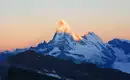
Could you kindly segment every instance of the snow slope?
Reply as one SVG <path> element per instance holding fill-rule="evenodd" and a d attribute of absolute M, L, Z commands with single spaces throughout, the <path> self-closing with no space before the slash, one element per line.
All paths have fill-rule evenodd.
<path fill-rule="evenodd" d="M 119 39 L 114 39 L 108 42 L 108 44 L 112 47 L 115 52 L 116 60 L 113 65 L 113 68 L 118 69 L 124 72 L 130 73 L 130 41 L 129 40 Z"/>

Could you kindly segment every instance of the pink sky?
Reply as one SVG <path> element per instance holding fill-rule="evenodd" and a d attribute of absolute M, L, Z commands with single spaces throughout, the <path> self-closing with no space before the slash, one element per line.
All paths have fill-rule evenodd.
<path fill-rule="evenodd" d="M 0 50 L 4 50 L 8 49 L 9 50 L 17 48 L 21 48 L 30 46 L 34 46 L 38 44 L 40 42 L 44 40 L 48 40 L 52 39 L 53 36 L 57 27 L 56 23 L 60 20 L 63 19 L 66 21 L 75 33 L 80 34 L 89 33 L 87 32 L 92 31 L 94 32 L 106 42 L 114 38 L 119 38 L 130 39 L 130 34 L 129 36 L 130 30 L 130 0 L 61 0 L 54 0 L 56 1 L 48 0 L 20 0 L 1 0 L 0 3 L 0 11 L 1 9 L 0 18 Z"/>

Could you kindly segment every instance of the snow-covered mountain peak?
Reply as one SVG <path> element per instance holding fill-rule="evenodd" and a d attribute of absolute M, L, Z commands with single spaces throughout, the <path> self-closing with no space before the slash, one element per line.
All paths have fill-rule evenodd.
<path fill-rule="evenodd" d="M 63 58 L 64 57 L 65 59 L 67 55 L 67 58 L 70 58 L 77 62 L 78 61 L 86 61 L 92 63 L 94 63 L 100 66 L 102 65 L 109 66 L 112 64 L 115 59 L 114 55 L 110 51 L 108 46 L 105 46 L 104 42 L 93 32 L 89 32 L 88 35 L 85 35 L 81 37 L 82 36 L 77 35 L 74 33 L 73 33 L 71 29 L 66 22 L 62 21 L 59 22 L 59 27 L 57 28 L 57 32 L 55 34 L 53 38 L 48 44 L 49 47 L 52 47 L 52 50 L 49 51 L 49 55 L 56 56 L 54 57 L 59 57 L 59 56 Z M 107 64 L 109 61 L 109 65 Z"/>
<path fill-rule="evenodd" d="M 85 39 L 90 41 L 94 43 L 97 43 L 104 44 L 103 40 L 99 37 L 93 32 L 88 32 L 88 34 L 86 34 L 82 37 Z"/>
<path fill-rule="evenodd" d="M 58 40 L 62 38 L 68 37 L 68 34 L 70 38 L 71 37 L 74 39 L 72 40 L 78 41 L 82 40 L 82 37 L 74 33 L 69 26 L 64 20 L 61 20 L 58 24 L 58 29 L 57 27 L 55 35 L 53 39 L 54 40 Z"/>
<path fill-rule="evenodd" d="M 88 35 L 97 36 L 94 32 L 88 32 Z"/>
<path fill-rule="evenodd" d="M 56 32 L 61 32 L 59 33 L 64 32 L 71 34 L 72 34 L 72 31 L 68 24 L 63 20 L 61 20 L 58 25 L 58 29 L 57 27 Z"/>

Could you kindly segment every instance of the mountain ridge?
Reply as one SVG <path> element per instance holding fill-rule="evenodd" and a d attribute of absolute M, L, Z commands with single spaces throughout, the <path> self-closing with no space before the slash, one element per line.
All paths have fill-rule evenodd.
<path fill-rule="evenodd" d="M 48 42 L 44 41 L 40 43 L 35 47 L 30 47 L 21 49 L 17 49 L 11 52 L 9 51 L 2 52 L 2 53 L 0 56 L 0 57 L 4 55 L 2 54 L 6 54 L 8 56 L 15 55 L 21 52 L 23 52 L 27 50 L 33 50 L 37 52 L 38 54 L 54 56 L 55 57 L 66 60 L 70 60 L 74 62 L 79 64 L 80 63 L 84 62 L 96 64 L 97 66 L 105 68 L 116 68 L 112 66 L 118 65 L 116 64 L 120 62 L 118 61 L 122 61 L 122 62 L 130 60 L 129 55 L 126 55 L 129 50 L 130 50 L 128 46 L 127 48 L 125 47 L 124 49 L 124 45 L 127 46 L 125 45 L 129 46 L 129 42 L 128 40 L 118 39 L 114 39 L 108 42 L 109 43 L 104 43 L 100 37 L 93 32 L 87 32 L 89 33 L 82 36 L 76 35 L 71 29 L 67 23 L 63 20 L 61 20 L 58 25 L 58 28 L 57 28 L 55 33 L 52 39 Z M 116 55 L 120 52 L 123 52 L 119 54 L 121 54 L 124 56 L 123 59 L 118 56 L 120 55 Z M 2 57 L 4 58 L 0 59 L 0 63 L 1 62 L 6 58 Z M 122 45 L 118 45 L 119 41 L 123 44 Z M 117 69 L 121 70 L 123 70 L 118 67 Z M 122 49 L 118 48 L 121 47 L 122 47 Z M 122 51 L 123 49 L 124 51 L 124 52 Z"/>
<path fill-rule="evenodd" d="M 100 68 L 98 67 L 94 64 L 89 63 L 85 63 L 77 64 L 69 60 L 65 60 L 57 58 L 52 56 L 39 54 L 34 51 L 30 51 L 30 50 L 18 54 L 14 56 L 9 57 L 9 62 L 10 66 L 11 66 L 15 67 L 11 70 L 15 78 L 15 75 L 19 74 L 19 72 L 17 72 L 17 69 L 23 69 L 24 71 L 25 67 L 27 71 L 31 71 L 30 69 L 31 69 L 36 72 L 43 75 L 43 74 L 46 75 L 50 74 L 56 77 L 57 79 L 57 77 L 61 80 L 69 80 L 67 79 L 74 80 L 86 80 L 84 79 L 91 80 L 98 80 L 96 79 L 103 80 L 126 80 L 130 79 L 130 74 L 124 73 L 118 70 L 109 68 Z M 19 67 L 16 65 L 22 66 L 24 67 Z M 24 74 L 19 75 L 22 76 L 24 76 Z M 33 77 L 32 75 L 31 79 Z M 28 67 L 29 69 L 27 69 Z M 28 58 L 29 57 L 31 58 Z"/>

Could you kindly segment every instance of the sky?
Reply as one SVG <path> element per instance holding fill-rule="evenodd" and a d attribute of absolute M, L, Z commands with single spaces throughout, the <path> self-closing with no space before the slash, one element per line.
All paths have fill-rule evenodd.
<path fill-rule="evenodd" d="M 53 36 L 57 27 L 56 23 L 63 19 L 67 22 L 74 32 L 78 34 L 82 34 L 87 33 L 91 31 L 94 32 L 106 42 L 114 38 L 117 38 L 130 39 L 130 4 L 129 6 L 130 0 L 0 0 L 0 51 L 5 50 L 9 50 L 17 48 L 22 48 L 30 46 L 35 46 L 40 42 L 44 40 L 48 40 L 52 39 Z"/>

